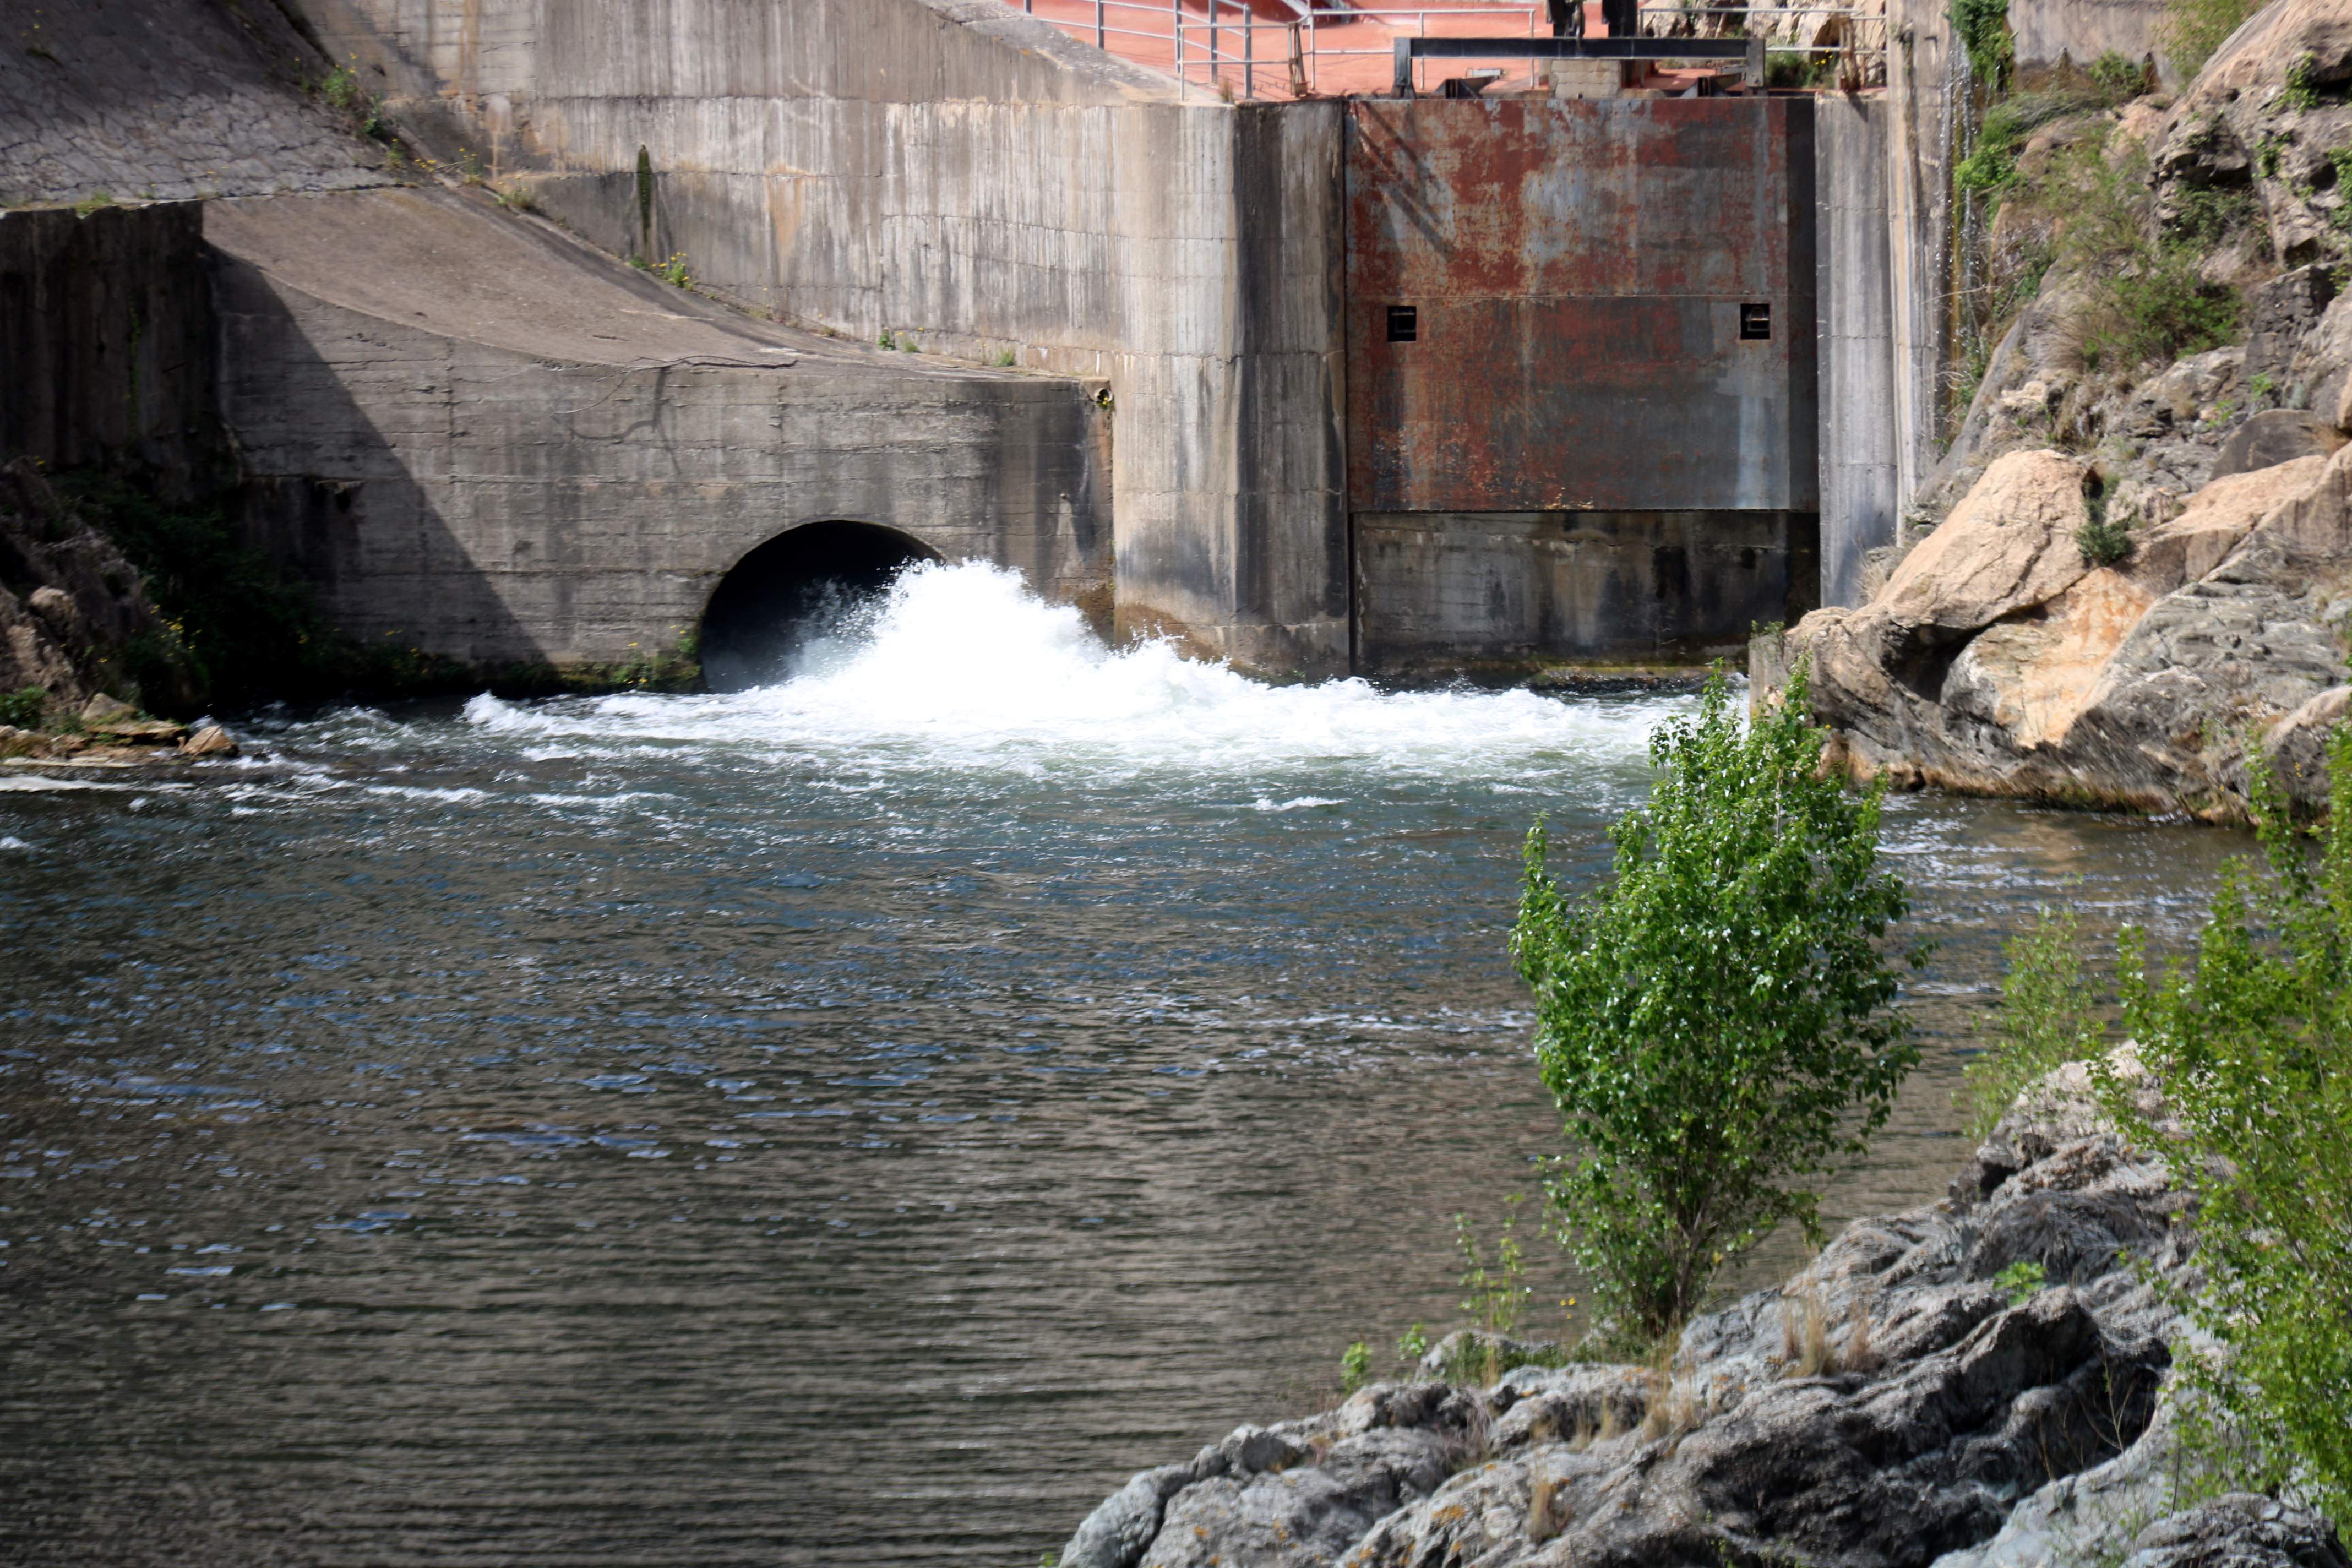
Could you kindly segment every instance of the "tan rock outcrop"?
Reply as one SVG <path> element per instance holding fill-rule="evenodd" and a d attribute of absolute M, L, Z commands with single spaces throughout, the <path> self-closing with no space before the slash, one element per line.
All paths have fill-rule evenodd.
<path fill-rule="evenodd" d="M 2137 540 L 2128 568 L 2131 578 L 2156 597 L 2203 577 L 2224 560 L 2269 512 L 2308 491 L 2330 461 L 2326 457 L 2314 456 L 2213 481 L 2192 496 L 2181 514 L 2145 531 Z"/>
<path fill-rule="evenodd" d="M 1969 685 L 1992 693 L 1990 716 L 2021 752 L 2059 743 L 2090 703 L 2109 660 L 2158 597 L 2129 577 L 2103 567 L 2090 573 L 2042 607 L 2042 614 L 1994 625 L 1971 642 L 1956 661 L 1947 686 Z"/>
<path fill-rule="evenodd" d="M 2352 597 L 2352 447 L 2215 481 L 2192 495 L 2179 516 L 2147 530 L 2122 567 L 2084 570 L 2059 524 L 2058 476 L 2073 468 L 2065 459 L 2026 466 L 2005 457 L 1870 605 L 1810 615 L 1788 634 L 1787 657 L 1810 660 L 1814 714 L 1838 732 L 1832 756 L 1853 774 L 1976 792 L 2235 819 L 2247 809 L 2249 748 L 2266 747 L 2300 799 L 2318 799 L 2320 735 L 2344 711 L 2343 687 Z M 1949 533 L 1939 561 L 1927 550 Z"/>
<path fill-rule="evenodd" d="M 2087 520 L 2081 464 L 2054 451 L 2010 452 L 1993 462 L 1948 519 L 1904 559 L 1874 605 L 1901 626 L 1948 633 L 1971 633 L 2011 613 L 2045 602 L 2077 581 L 2087 569 L 2075 545 L 2074 533 Z"/>

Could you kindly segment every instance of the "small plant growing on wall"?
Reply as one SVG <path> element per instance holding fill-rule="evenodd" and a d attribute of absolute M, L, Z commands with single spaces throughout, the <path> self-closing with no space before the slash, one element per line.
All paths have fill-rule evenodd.
<path fill-rule="evenodd" d="M 2130 558 L 2134 546 L 2126 520 L 2110 515 L 2107 488 L 2104 480 L 2094 475 L 2086 479 L 2084 487 L 2087 518 L 2074 534 L 2078 550 L 2085 563 L 2095 567 L 2115 566 Z"/>

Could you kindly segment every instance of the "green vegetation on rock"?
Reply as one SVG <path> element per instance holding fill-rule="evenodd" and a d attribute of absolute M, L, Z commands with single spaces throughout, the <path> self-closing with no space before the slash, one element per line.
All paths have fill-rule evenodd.
<path fill-rule="evenodd" d="M 1964 1066 L 1963 1097 L 1967 1107 L 1967 1130 L 1971 1138 L 1984 1139 L 2028 1085 L 2062 1065 L 2096 1056 L 2105 1029 L 2094 993 L 2082 970 L 2080 920 L 2071 908 L 2043 908 L 2026 930 L 2003 944 L 2008 967 L 2002 986 L 2002 1002 L 1989 1049 Z"/>
<path fill-rule="evenodd" d="M 2008 0 L 1953 0 L 1950 22 L 1964 50 L 1974 79 L 1998 90 L 2004 86 L 2014 62 L 2014 44 L 2008 26 Z"/>
<path fill-rule="evenodd" d="M 20 729 L 37 729 L 41 724 L 48 700 L 48 693 L 38 685 L 29 685 L 0 695 L 0 725 Z"/>
<path fill-rule="evenodd" d="M 2193 77 L 2225 39 L 2261 6 L 2262 0 L 2168 0 L 2158 38 L 2169 62 L 2183 79 Z"/>
<path fill-rule="evenodd" d="M 1879 792 L 1853 795 L 1818 770 L 1824 736 L 1806 721 L 1807 674 L 1801 665 L 1783 701 L 1743 726 L 1720 668 L 1705 687 L 1696 717 L 1663 725 L 1651 742 L 1658 775 L 1649 806 L 1629 813 L 1613 827 L 1614 879 L 1588 900 L 1570 900 L 1549 873 L 1544 826 L 1531 831 L 1513 954 L 1538 1003 L 1537 1057 L 1571 1144 L 1549 1183 L 1559 1232 L 1592 1285 L 1603 1321 L 1620 1334 L 1661 1338 L 1700 1309 L 1717 1275 L 1788 1220 L 1818 1239 L 1817 1195 L 1809 1184 L 1866 1147 L 1918 1053 L 1891 1007 L 1898 985 L 1886 939 L 1908 910 L 1905 884 L 1878 865 Z"/>
<path fill-rule="evenodd" d="M 2144 931 L 2126 929 L 2120 944 L 2126 1022 L 2158 1101 L 2141 1100 L 2142 1083 L 2111 1068 L 2102 1073 L 2109 1110 L 2142 1147 L 2164 1150 L 2176 1183 L 2194 1196 L 2202 1288 L 2181 1303 L 2218 1348 L 2175 1347 L 2191 1378 L 2239 1438 L 2252 1443 L 2260 1489 L 2304 1493 L 2321 1513 L 2352 1519 L 2352 729 L 2338 728 L 2329 742 L 2329 813 L 2315 830 L 2298 827 L 2277 780 L 2256 753 L 2252 791 L 2263 860 L 2235 863 L 2225 874 L 2193 963 L 2150 964 Z"/>

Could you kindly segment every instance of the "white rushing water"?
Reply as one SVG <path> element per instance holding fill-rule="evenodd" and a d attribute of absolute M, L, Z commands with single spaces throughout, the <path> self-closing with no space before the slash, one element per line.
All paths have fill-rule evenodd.
<path fill-rule="evenodd" d="M 1426 774 L 1506 777 L 1563 764 L 1638 766 L 1650 731 L 1676 699 L 1565 702 L 1525 690 L 1385 692 L 1359 679 L 1276 687 L 1183 655 L 1163 641 L 1113 648 L 1093 635 L 1074 608 L 1039 600 L 1013 572 L 968 563 L 919 566 L 802 652 L 788 679 L 761 689 L 703 696 L 635 694 L 531 705 L 478 696 L 465 714 L 480 730 L 528 741 L 591 746 L 651 742 L 747 743 L 893 767 L 1244 773 L 1365 766 Z"/>

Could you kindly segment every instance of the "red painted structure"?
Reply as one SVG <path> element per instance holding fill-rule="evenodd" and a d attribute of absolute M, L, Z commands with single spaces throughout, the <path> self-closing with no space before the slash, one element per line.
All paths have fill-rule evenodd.
<path fill-rule="evenodd" d="M 1748 510 L 1814 510 L 1813 155 L 1810 101 L 1764 98 L 1563 100 L 1528 97 L 1496 100 L 1359 100 L 1349 102 L 1347 153 L 1348 443 L 1351 507 L 1358 511 Z M 1391 306 L 1412 310 L 1411 341 L 1392 341 Z"/>

